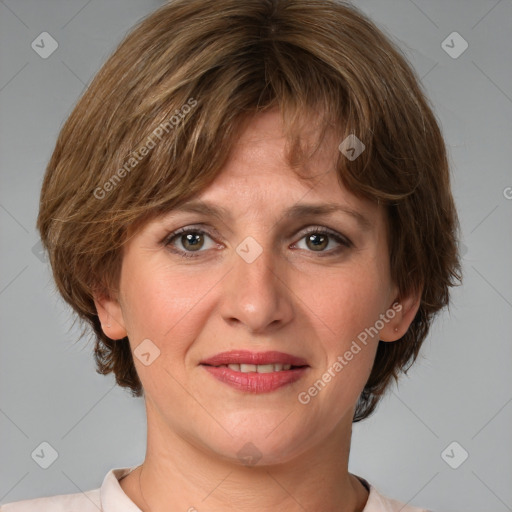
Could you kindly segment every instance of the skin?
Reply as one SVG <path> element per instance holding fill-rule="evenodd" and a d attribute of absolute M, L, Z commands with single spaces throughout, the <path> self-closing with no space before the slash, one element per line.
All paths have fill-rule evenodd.
<path fill-rule="evenodd" d="M 355 404 L 370 374 L 379 340 L 394 342 L 405 334 L 419 306 L 419 296 L 400 297 L 390 277 L 386 220 L 382 206 L 356 197 L 338 184 L 334 168 L 338 143 L 334 136 L 327 139 L 307 165 L 314 182 L 301 180 L 289 167 L 284 158 L 285 142 L 278 112 L 257 115 L 247 126 L 223 170 L 198 198 L 228 208 L 234 219 L 218 219 L 201 214 L 171 212 L 146 224 L 125 245 L 118 295 L 94 299 L 106 335 L 115 340 L 128 336 L 132 351 L 146 338 L 156 345 L 161 353 L 148 367 L 134 356 L 136 368 L 143 385 L 147 417 L 147 449 L 144 464 L 119 482 L 124 492 L 144 512 L 176 510 L 241 511 L 265 510 L 354 512 L 363 510 L 369 494 L 348 469 L 352 422 Z M 310 367 L 303 379 L 270 393 L 252 394 L 236 390 L 212 377 L 199 363 L 206 358 L 231 349 L 259 351 L 276 350 L 305 358 Z M 322 390 L 305 405 L 298 402 L 298 393 L 305 391 L 348 349 L 357 335 L 377 321 L 397 301 L 403 307 Z M 337 203 L 357 210 L 370 221 L 370 228 L 365 230 L 347 213 L 285 219 L 282 211 L 298 203 Z M 174 230 L 191 225 L 210 232 L 194 253 L 182 235 L 175 238 L 173 248 L 197 255 L 189 259 L 172 252 L 162 241 Z M 319 248 L 308 242 L 307 232 L 316 226 L 331 229 L 353 242 L 346 248 L 330 236 Z M 250 235 L 263 251 L 251 264 L 238 255 L 236 247 Z M 237 452 L 250 441 L 261 457 L 254 466 L 246 466 L 239 458 Z"/>

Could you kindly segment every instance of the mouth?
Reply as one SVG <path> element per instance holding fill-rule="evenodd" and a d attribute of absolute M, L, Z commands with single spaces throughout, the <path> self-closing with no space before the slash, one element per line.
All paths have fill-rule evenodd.
<path fill-rule="evenodd" d="M 228 368 L 234 371 L 244 373 L 265 373 L 280 372 L 289 370 L 293 370 L 297 368 L 302 368 L 305 366 L 297 366 L 289 364 L 271 363 L 269 364 L 259 365 L 243 363 L 239 364 L 235 363 L 231 363 L 226 365 L 204 365 L 207 366 L 212 366 L 218 368 Z"/>
<path fill-rule="evenodd" d="M 218 380 L 236 389 L 247 392 L 258 393 L 270 392 L 297 381 L 303 377 L 309 367 L 305 359 L 289 354 L 273 351 L 265 352 L 231 351 L 218 354 L 201 362 L 200 365 Z"/>
<path fill-rule="evenodd" d="M 201 361 L 202 365 L 218 367 L 225 366 L 235 371 L 239 371 L 243 373 L 255 372 L 260 373 L 270 373 L 276 371 L 284 371 L 301 367 L 309 366 L 305 359 L 297 356 L 277 351 L 255 352 L 243 350 L 238 350 L 219 353 L 205 360 Z"/>

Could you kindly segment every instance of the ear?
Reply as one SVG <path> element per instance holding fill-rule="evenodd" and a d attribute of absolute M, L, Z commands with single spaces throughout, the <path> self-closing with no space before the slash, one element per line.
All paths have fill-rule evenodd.
<path fill-rule="evenodd" d="M 385 314 L 385 318 L 388 319 L 380 333 L 379 340 L 386 342 L 391 342 L 399 340 L 404 336 L 415 317 L 420 305 L 423 288 L 422 286 L 416 291 L 411 291 L 407 296 L 403 297 L 396 296 Z M 393 310 L 395 313 L 393 316 Z"/>
<path fill-rule="evenodd" d="M 118 300 L 114 298 L 110 298 L 105 294 L 98 293 L 93 295 L 93 298 L 103 331 L 107 337 L 114 340 L 118 340 L 127 337 L 127 332 L 125 326 L 122 310 Z"/>

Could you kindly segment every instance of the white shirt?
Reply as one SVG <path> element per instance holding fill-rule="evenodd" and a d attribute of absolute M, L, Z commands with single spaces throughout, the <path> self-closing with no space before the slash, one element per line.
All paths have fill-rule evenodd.
<path fill-rule="evenodd" d="M 134 512 L 142 512 L 123 491 L 119 483 L 120 479 L 139 466 L 132 467 L 118 468 L 111 469 L 104 478 L 101 488 L 80 493 L 51 496 L 13 502 L 0 506 L 0 512 Z M 369 496 L 363 512 L 429 512 L 428 510 L 409 506 L 384 496 L 373 486 L 364 479 L 358 477 L 369 490 Z"/>

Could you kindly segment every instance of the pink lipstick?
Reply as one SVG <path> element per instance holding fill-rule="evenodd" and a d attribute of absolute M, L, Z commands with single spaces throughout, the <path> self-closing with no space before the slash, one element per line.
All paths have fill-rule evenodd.
<path fill-rule="evenodd" d="M 305 359 L 278 351 L 256 352 L 238 350 L 221 353 L 204 360 L 200 363 L 212 376 L 238 390 L 254 393 L 265 393 L 270 392 L 297 381 L 304 376 L 309 367 Z"/>

